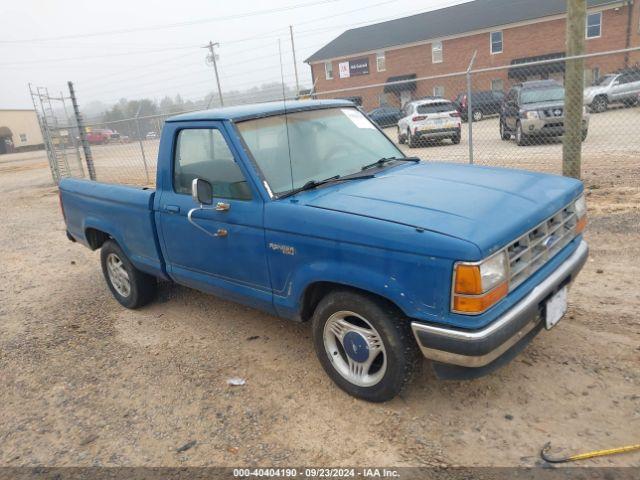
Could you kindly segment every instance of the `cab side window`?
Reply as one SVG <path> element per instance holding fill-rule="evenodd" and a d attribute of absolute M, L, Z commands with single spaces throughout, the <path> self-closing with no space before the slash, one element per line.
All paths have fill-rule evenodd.
<path fill-rule="evenodd" d="M 234 159 L 233 155 L 220 131 L 216 129 L 209 128 L 207 129 L 184 129 L 179 132 L 176 146 L 174 164 L 173 182 L 176 193 L 185 194 L 191 194 L 191 183 L 196 178 L 201 178 L 211 183 L 214 197 L 230 199 L 247 200 L 252 198 L 251 192 L 242 172 Z"/>

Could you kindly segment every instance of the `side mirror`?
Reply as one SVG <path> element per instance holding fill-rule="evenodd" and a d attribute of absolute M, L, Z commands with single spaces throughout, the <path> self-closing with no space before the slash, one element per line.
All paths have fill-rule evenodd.
<path fill-rule="evenodd" d="M 200 178 L 197 178 L 192 181 L 192 197 L 195 202 L 201 205 L 210 205 L 213 203 L 212 186 L 209 182 Z"/>

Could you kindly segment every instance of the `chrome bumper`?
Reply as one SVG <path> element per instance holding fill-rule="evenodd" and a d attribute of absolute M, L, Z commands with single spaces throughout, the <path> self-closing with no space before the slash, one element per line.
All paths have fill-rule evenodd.
<path fill-rule="evenodd" d="M 584 265 L 588 256 L 588 246 L 585 241 L 581 241 L 576 250 L 560 266 L 538 285 L 524 298 L 491 324 L 480 330 L 465 330 L 448 328 L 416 322 L 412 322 L 411 326 L 417 342 L 425 357 L 442 363 L 476 368 L 485 366 L 497 359 L 539 325 L 544 315 L 543 302 L 561 287 L 572 281 Z"/>

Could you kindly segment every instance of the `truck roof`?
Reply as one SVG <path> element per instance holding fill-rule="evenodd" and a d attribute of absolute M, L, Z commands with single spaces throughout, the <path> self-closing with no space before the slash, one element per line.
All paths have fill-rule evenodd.
<path fill-rule="evenodd" d="M 168 118 L 167 122 L 197 121 L 212 120 L 223 120 L 240 121 L 269 116 L 278 115 L 287 112 L 292 112 L 337 107 L 354 107 L 353 103 L 346 100 L 298 100 L 296 101 L 281 101 L 240 105 L 193 112 L 178 115 Z"/>

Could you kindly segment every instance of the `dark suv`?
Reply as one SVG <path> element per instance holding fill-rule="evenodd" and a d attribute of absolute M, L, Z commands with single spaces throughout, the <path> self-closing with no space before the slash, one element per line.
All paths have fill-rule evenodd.
<path fill-rule="evenodd" d="M 542 140 L 546 138 L 554 138 L 564 135 L 564 86 L 555 80 L 541 80 L 521 83 L 513 86 L 508 93 L 502 106 L 499 123 L 500 127 L 500 135 L 503 140 L 509 140 L 513 134 L 518 145 L 525 145 L 532 139 Z M 589 122 L 588 115 L 584 107 L 582 122 L 582 140 L 586 139 Z"/>
<path fill-rule="evenodd" d="M 480 121 L 487 115 L 499 114 L 502 103 L 504 99 L 504 93 L 501 91 L 477 91 L 471 93 L 472 117 L 474 121 Z M 467 93 L 460 93 L 453 101 L 460 114 L 463 121 L 467 121 L 468 107 L 468 97 Z"/>

